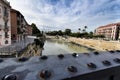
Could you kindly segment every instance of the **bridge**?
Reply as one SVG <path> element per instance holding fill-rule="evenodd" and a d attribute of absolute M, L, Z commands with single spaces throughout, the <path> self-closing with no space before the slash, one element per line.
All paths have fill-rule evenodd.
<path fill-rule="evenodd" d="M 25 57 L 17 58 L 0 58 L 0 80 L 120 80 L 120 50 L 115 50 L 117 51 L 99 52 L 94 52 L 79 54 L 80 53 L 64 54 L 54 55 L 44 56 L 46 55 L 41 56 L 37 56 L 29 58 Z"/>

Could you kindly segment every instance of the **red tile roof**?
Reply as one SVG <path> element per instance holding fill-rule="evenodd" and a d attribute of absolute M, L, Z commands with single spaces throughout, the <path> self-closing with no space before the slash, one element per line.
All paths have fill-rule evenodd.
<path fill-rule="evenodd" d="M 120 22 L 116 23 L 106 24 L 108 25 L 98 27 L 97 30 L 99 28 L 110 27 L 111 25 L 111 27 L 116 25 L 119 26 L 120 26 Z"/>

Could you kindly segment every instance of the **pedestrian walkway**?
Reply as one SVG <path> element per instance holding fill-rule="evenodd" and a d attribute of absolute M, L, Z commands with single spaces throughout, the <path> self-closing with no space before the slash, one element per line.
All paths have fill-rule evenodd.
<path fill-rule="evenodd" d="M 27 38 L 19 42 L 14 43 L 8 46 L 7 46 L 0 48 L 0 55 L 10 55 L 14 53 L 17 53 L 26 47 L 29 43 L 33 43 L 34 42 L 34 38 L 28 38 L 27 36 Z"/>

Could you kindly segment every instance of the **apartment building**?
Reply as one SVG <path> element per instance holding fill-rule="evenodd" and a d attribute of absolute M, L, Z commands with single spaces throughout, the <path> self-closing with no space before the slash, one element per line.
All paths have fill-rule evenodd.
<path fill-rule="evenodd" d="M 11 9 L 11 38 L 13 42 L 24 40 L 27 35 L 27 23 L 23 15 L 18 11 L 14 9 Z"/>
<path fill-rule="evenodd" d="M 6 46 L 11 44 L 11 22 L 10 19 L 11 21 L 10 17 L 11 19 L 10 12 L 11 7 L 9 2 L 5 0 L 0 0 L 0 46 Z"/>
<path fill-rule="evenodd" d="M 98 27 L 95 31 L 95 34 L 98 35 L 104 35 L 107 39 L 112 40 L 116 40 L 120 39 L 120 23 L 112 23 L 114 24 L 110 24 L 103 26 Z"/>
<path fill-rule="evenodd" d="M 27 27 L 27 35 L 32 35 L 32 29 L 31 25 L 28 24 Z"/>

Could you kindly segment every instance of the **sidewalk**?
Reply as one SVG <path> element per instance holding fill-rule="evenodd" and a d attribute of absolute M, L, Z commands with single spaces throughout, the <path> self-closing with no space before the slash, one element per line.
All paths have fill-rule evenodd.
<path fill-rule="evenodd" d="M 29 43 L 33 43 L 34 42 L 34 38 L 26 38 L 26 39 L 19 42 L 14 43 L 8 46 L 3 46 L 5 47 L 0 48 L 0 54 L 3 55 L 7 55 L 13 53 L 18 52 L 25 48 Z"/>

